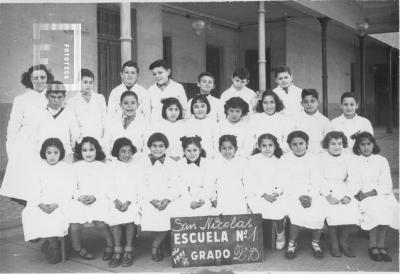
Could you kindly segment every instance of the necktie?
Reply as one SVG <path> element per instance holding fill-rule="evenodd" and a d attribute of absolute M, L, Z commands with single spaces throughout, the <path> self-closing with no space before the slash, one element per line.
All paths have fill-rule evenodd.
<path fill-rule="evenodd" d="M 288 91 L 289 87 L 284 88 L 283 89 L 287 95 L 288 93 Z"/>

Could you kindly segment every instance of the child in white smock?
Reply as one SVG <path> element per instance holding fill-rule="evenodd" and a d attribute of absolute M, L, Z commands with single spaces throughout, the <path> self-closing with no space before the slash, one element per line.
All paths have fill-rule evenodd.
<path fill-rule="evenodd" d="M 213 215 L 216 209 L 212 207 L 212 201 L 216 201 L 216 195 L 215 178 L 211 170 L 213 169 L 212 162 L 208 159 L 204 157 L 205 152 L 202 148 L 201 143 L 201 138 L 198 136 L 185 137 L 185 136 L 181 138 L 182 146 L 184 153 L 184 158 L 179 160 L 177 173 L 179 174 L 179 179 L 182 191 L 181 192 L 182 196 L 179 203 L 181 205 L 182 211 L 181 216 L 200 216 Z"/>
<path fill-rule="evenodd" d="M 360 201 L 359 205 L 361 217 L 361 228 L 364 230 L 369 230 L 369 248 L 368 253 L 371 259 L 375 261 L 393 261 L 385 246 L 385 236 L 388 226 L 399 230 L 399 205 L 393 194 L 393 186 L 391 178 L 390 168 L 387 159 L 379 154 L 380 150 L 373 135 L 368 132 L 362 132 L 356 136 L 353 152 L 357 155 L 354 166 L 356 174 L 358 174 L 361 186 L 361 190 L 357 193 L 356 198 Z"/>
<path fill-rule="evenodd" d="M 283 186 L 277 177 L 279 169 L 279 159 L 282 155 L 282 151 L 276 137 L 268 133 L 263 133 L 258 138 L 257 147 L 252 155 L 246 163 L 244 182 L 248 204 L 252 212 L 262 214 L 262 219 L 269 219 L 273 220 L 273 226 L 277 235 L 275 244 L 277 249 L 280 250 L 284 248 L 285 244 L 284 218 L 287 214 L 287 208 L 284 197 L 285 192 Z"/>
<path fill-rule="evenodd" d="M 219 144 L 220 156 L 214 160 L 213 167 L 216 178 L 217 199 L 216 204 L 216 210 L 218 214 L 230 215 L 231 214 L 246 214 L 249 212 L 244 190 L 243 180 L 245 164 L 245 160 L 235 155 L 238 150 L 238 148 L 236 137 L 232 135 L 224 135 L 219 138 Z"/>
<path fill-rule="evenodd" d="M 207 159 L 213 158 L 217 151 L 216 145 L 217 141 L 216 139 L 218 134 L 218 125 L 215 118 L 208 116 L 211 112 L 211 106 L 206 96 L 201 94 L 197 94 L 191 101 L 190 108 L 190 112 L 192 113 L 192 117 L 185 121 L 185 126 L 186 136 L 193 136 L 197 135 L 201 137 L 202 143 L 202 148 L 205 150 Z"/>
<path fill-rule="evenodd" d="M 280 113 L 284 107 L 282 102 L 279 98 L 274 92 L 270 91 L 266 91 L 262 93 L 261 98 L 258 102 L 256 109 L 256 113 L 251 116 L 249 121 L 251 133 L 253 138 L 252 143 L 254 149 L 256 146 L 258 137 L 265 133 L 270 133 L 276 137 L 280 146 L 284 152 L 288 152 L 289 148 L 286 142 L 287 136 L 290 132 L 294 130 L 294 123 L 291 117 L 285 116 Z"/>
<path fill-rule="evenodd" d="M 301 228 L 306 228 L 312 230 L 312 240 L 311 244 L 314 258 L 320 259 L 324 257 L 320 244 L 320 238 L 325 219 L 324 206 L 324 202 L 320 192 L 320 185 L 321 181 L 320 172 L 320 168 L 316 157 L 307 152 L 309 137 L 305 132 L 299 131 L 294 131 L 289 134 L 287 139 L 291 152 L 286 154 L 281 158 L 280 163 L 279 179 L 284 185 L 288 209 L 288 214 L 291 222 L 290 229 L 290 237 L 285 254 L 286 258 L 292 259 L 296 256 L 297 246 L 297 238 Z"/>
<path fill-rule="evenodd" d="M 358 207 L 358 201 L 353 197 L 360 189 L 360 185 L 355 179 L 350 166 L 353 156 L 342 152 L 348 145 L 346 137 L 343 132 L 331 131 L 324 138 L 322 142 L 322 147 L 327 151 L 320 155 L 320 161 L 322 177 L 321 192 L 325 198 L 326 218 L 328 226 L 331 249 L 331 255 L 334 257 L 339 257 L 343 254 L 348 257 L 356 257 L 348 242 L 349 237 L 352 233 L 356 232 L 360 217 Z M 338 233 L 340 236 L 338 241 Z"/>
<path fill-rule="evenodd" d="M 185 124 L 183 120 L 183 109 L 181 104 L 179 100 L 173 97 L 170 97 L 162 100 L 162 119 L 155 122 L 151 124 L 150 130 L 147 137 L 156 132 L 160 132 L 164 134 L 167 138 L 169 142 L 169 146 L 167 151 L 167 155 L 176 161 L 180 159 L 183 155 L 181 147 L 180 138 L 186 135 L 185 130 Z"/>
<path fill-rule="evenodd" d="M 43 238 L 48 242 L 42 246 L 46 247 L 46 258 L 48 262 L 52 264 L 60 262 L 61 255 L 57 237 L 63 237 L 68 234 L 68 223 L 66 219 L 67 207 L 72 195 L 72 179 L 70 166 L 61 160 L 65 155 L 65 151 L 62 142 L 56 138 L 49 138 L 44 142 L 40 151 L 40 156 L 43 160 L 36 167 L 32 182 L 34 187 L 27 202 L 27 206 L 22 212 L 22 219 L 25 241 L 27 241 L 39 238 Z"/>
<path fill-rule="evenodd" d="M 152 246 L 152 261 L 161 261 L 164 257 L 161 246 L 166 238 L 170 229 L 170 217 L 179 216 L 179 213 L 176 208 L 176 201 L 180 196 L 180 189 L 178 181 L 176 162 L 165 154 L 169 145 L 168 138 L 163 134 L 158 132 L 151 135 L 148 140 L 147 145 L 150 151 L 149 157 L 143 157 L 138 163 L 140 169 L 143 173 L 143 179 L 140 191 L 142 214 L 141 227 L 142 231 L 154 231 L 154 238 Z"/>
<path fill-rule="evenodd" d="M 81 232 L 83 224 L 94 222 L 94 224 L 102 229 L 107 245 L 103 257 L 104 261 L 110 260 L 113 254 L 113 238 L 109 226 L 105 224 L 109 217 L 107 215 L 110 202 L 108 192 L 110 181 L 104 160 L 105 156 L 98 141 L 92 137 L 84 137 L 81 142 L 76 148 L 76 157 L 77 161 L 73 164 L 72 168 L 74 176 L 73 188 L 73 196 L 69 206 L 69 219 L 71 232 L 72 248 L 80 257 L 87 260 L 94 259 L 94 255 L 88 252 L 81 244 Z"/>
<path fill-rule="evenodd" d="M 107 156 L 110 158 L 113 145 L 118 138 L 124 137 L 128 138 L 137 149 L 138 153 L 134 158 L 142 156 L 145 146 L 145 136 L 146 128 L 148 123 L 142 117 L 137 115 L 138 108 L 140 107 L 138 96 L 134 91 L 126 91 L 121 95 L 120 102 L 120 107 L 122 111 L 122 114 L 109 116 L 106 125 L 104 137 L 102 141 Z"/>
<path fill-rule="evenodd" d="M 245 158 L 251 155 L 253 149 L 253 145 L 251 131 L 249 123 L 247 118 L 243 118 L 249 113 L 249 106 L 242 98 L 238 97 L 233 97 L 226 101 L 224 106 L 224 110 L 226 118 L 221 120 L 218 124 L 219 129 L 218 136 L 227 135 L 232 135 L 236 137 L 237 143 L 237 151 L 234 151 L 236 155 Z M 216 143 L 215 146 L 219 148 L 219 143 Z M 218 141 L 218 138 L 215 139 Z"/>
<path fill-rule="evenodd" d="M 111 179 L 110 188 L 108 194 L 110 198 L 110 216 L 109 223 L 113 235 L 114 243 L 114 254 L 108 265 L 111 267 L 117 267 L 120 265 L 127 268 L 133 264 L 133 245 L 136 229 L 136 225 L 140 223 L 140 213 L 138 196 L 139 188 L 142 179 L 139 175 L 141 174 L 132 159 L 137 150 L 136 148 L 128 138 L 123 137 L 117 139 L 114 144 L 111 154 L 116 160 L 108 163 Z M 121 244 L 124 235 L 126 242 L 124 249 Z"/>

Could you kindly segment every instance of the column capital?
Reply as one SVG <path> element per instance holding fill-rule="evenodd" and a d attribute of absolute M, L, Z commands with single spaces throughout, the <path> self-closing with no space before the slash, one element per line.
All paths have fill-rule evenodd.
<path fill-rule="evenodd" d="M 321 17 L 317 18 L 320 23 L 322 27 L 326 27 L 328 23 L 331 19 L 327 17 Z"/>

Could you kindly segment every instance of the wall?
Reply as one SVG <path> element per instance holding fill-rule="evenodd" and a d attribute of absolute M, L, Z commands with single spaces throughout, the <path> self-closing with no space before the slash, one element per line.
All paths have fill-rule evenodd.
<path fill-rule="evenodd" d="M 23 93 L 24 88 L 20 83 L 21 74 L 29 68 L 33 62 L 33 23 L 81 23 L 83 31 L 81 45 L 82 66 L 91 69 L 97 76 L 97 36 L 96 13 L 96 4 L 0 4 L 0 63 L 3 64 L 0 68 L 0 164 L 0 170 L 4 169 L 6 165 L 5 138 L 6 134 L 6 130 L 12 103 L 14 97 Z M 43 56 L 49 59 L 49 65 L 56 79 L 62 79 L 63 73 L 63 65 L 54 61 L 56 53 L 50 52 Z M 55 47 L 60 45 L 57 39 L 59 34 L 54 34 L 49 36 Z"/>
<path fill-rule="evenodd" d="M 195 83 L 199 73 L 205 69 L 205 32 L 197 36 L 191 25 L 192 19 L 188 19 L 183 16 L 169 13 L 163 11 L 163 36 L 171 36 L 172 50 L 172 70 L 173 78 L 180 82 L 188 82 Z"/>
<path fill-rule="evenodd" d="M 316 88 L 320 94 L 320 109 L 322 109 L 322 77 L 321 36 L 320 31 L 316 31 L 317 27 L 319 28 L 319 23 L 316 19 L 308 22 L 310 28 L 292 21 L 287 23 L 286 43 L 287 51 L 286 60 L 288 65 L 291 69 L 294 77 L 294 81 L 297 86 L 302 87 Z M 339 106 L 341 94 L 345 91 L 350 91 L 351 86 L 350 69 L 350 64 L 357 61 L 357 51 L 354 47 L 351 41 L 345 42 L 337 37 L 333 37 L 329 35 L 329 28 L 336 27 L 333 25 L 328 27 L 327 51 L 328 67 L 328 117 L 331 119 L 337 116 L 341 113 Z"/>

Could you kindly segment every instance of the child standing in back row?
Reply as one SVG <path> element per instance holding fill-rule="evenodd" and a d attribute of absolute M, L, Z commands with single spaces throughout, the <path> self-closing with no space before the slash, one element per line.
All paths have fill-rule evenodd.
<path fill-rule="evenodd" d="M 91 136 L 99 140 L 103 137 L 106 117 L 106 103 L 103 95 L 93 91 L 94 85 L 94 73 L 88 69 L 81 69 L 81 91 L 67 101 L 67 108 L 71 110 L 78 122 L 80 134 L 79 135 L 79 141 L 86 136 Z"/>
<path fill-rule="evenodd" d="M 318 111 L 318 92 L 314 89 L 303 89 L 301 95 L 301 104 L 303 109 L 295 118 L 295 125 L 296 129 L 306 132 L 309 136 L 309 152 L 318 154 L 322 153 L 321 142 L 325 135 L 330 131 L 331 127 L 329 119 L 323 115 Z"/>
<path fill-rule="evenodd" d="M 341 105 L 342 115 L 336 118 L 331 121 L 332 130 L 344 132 L 348 140 L 349 144 L 349 148 L 344 151 L 351 154 L 351 149 L 354 144 L 355 136 L 359 133 L 365 131 L 370 132 L 373 136 L 373 129 L 370 121 L 366 118 L 359 116 L 356 112 L 359 107 L 358 99 L 354 93 L 348 92 L 344 92 L 341 97 Z"/>
<path fill-rule="evenodd" d="M 293 77 L 291 71 L 289 67 L 280 67 L 275 70 L 275 81 L 278 86 L 273 90 L 279 97 L 283 103 L 285 107 L 283 111 L 284 115 L 292 116 L 294 119 L 297 114 L 301 112 L 302 108 L 300 102 L 301 104 L 301 94 L 302 90 L 293 84 Z"/>
<path fill-rule="evenodd" d="M 231 79 L 232 83 L 231 87 L 223 92 L 220 99 L 222 107 L 231 97 L 239 97 L 247 103 L 249 107 L 250 115 L 254 110 L 255 106 L 257 102 L 257 97 L 256 93 L 252 90 L 246 87 L 249 82 L 250 74 L 246 68 L 237 68 L 233 73 Z"/>
<path fill-rule="evenodd" d="M 140 118 L 148 120 L 150 119 L 150 100 L 146 89 L 137 83 L 139 69 L 138 64 L 130 60 L 123 64 L 120 75 L 121 77 L 122 83 L 113 89 L 110 93 L 108 101 L 108 107 L 107 111 L 109 116 L 120 116 L 122 112 L 120 106 L 120 99 L 122 94 L 126 91 L 131 91 L 136 93 L 138 98 L 138 103 L 139 107 L 137 111 L 137 114 Z"/>
<path fill-rule="evenodd" d="M 171 69 L 168 63 L 164 60 L 160 59 L 153 62 L 149 67 L 153 75 L 155 82 L 148 90 L 150 100 L 151 122 L 152 123 L 160 120 L 161 118 L 162 105 L 161 100 L 171 97 L 178 99 L 182 107 L 182 117 L 185 117 L 185 113 L 187 108 L 187 97 L 184 89 L 182 85 L 178 83 L 171 79 Z"/>
<path fill-rule="evenodd" d="M 210 94 L 215 87 L 215 77 L 211 73 L 207 72 L 202 72 L 198 77 L 197 85 L 199 88 L 199 94 L 205 96 L 209 103 L 210 107 L 207 116 L 217 122 L 224 118 L 223 107 L 219 99 L 215 97 Z M 194 114 L 187 111 L 186 114 L 186 118 L 193 117 Z M 188 101 L 188 106 L 191 106 L 193 98 Z"/>

